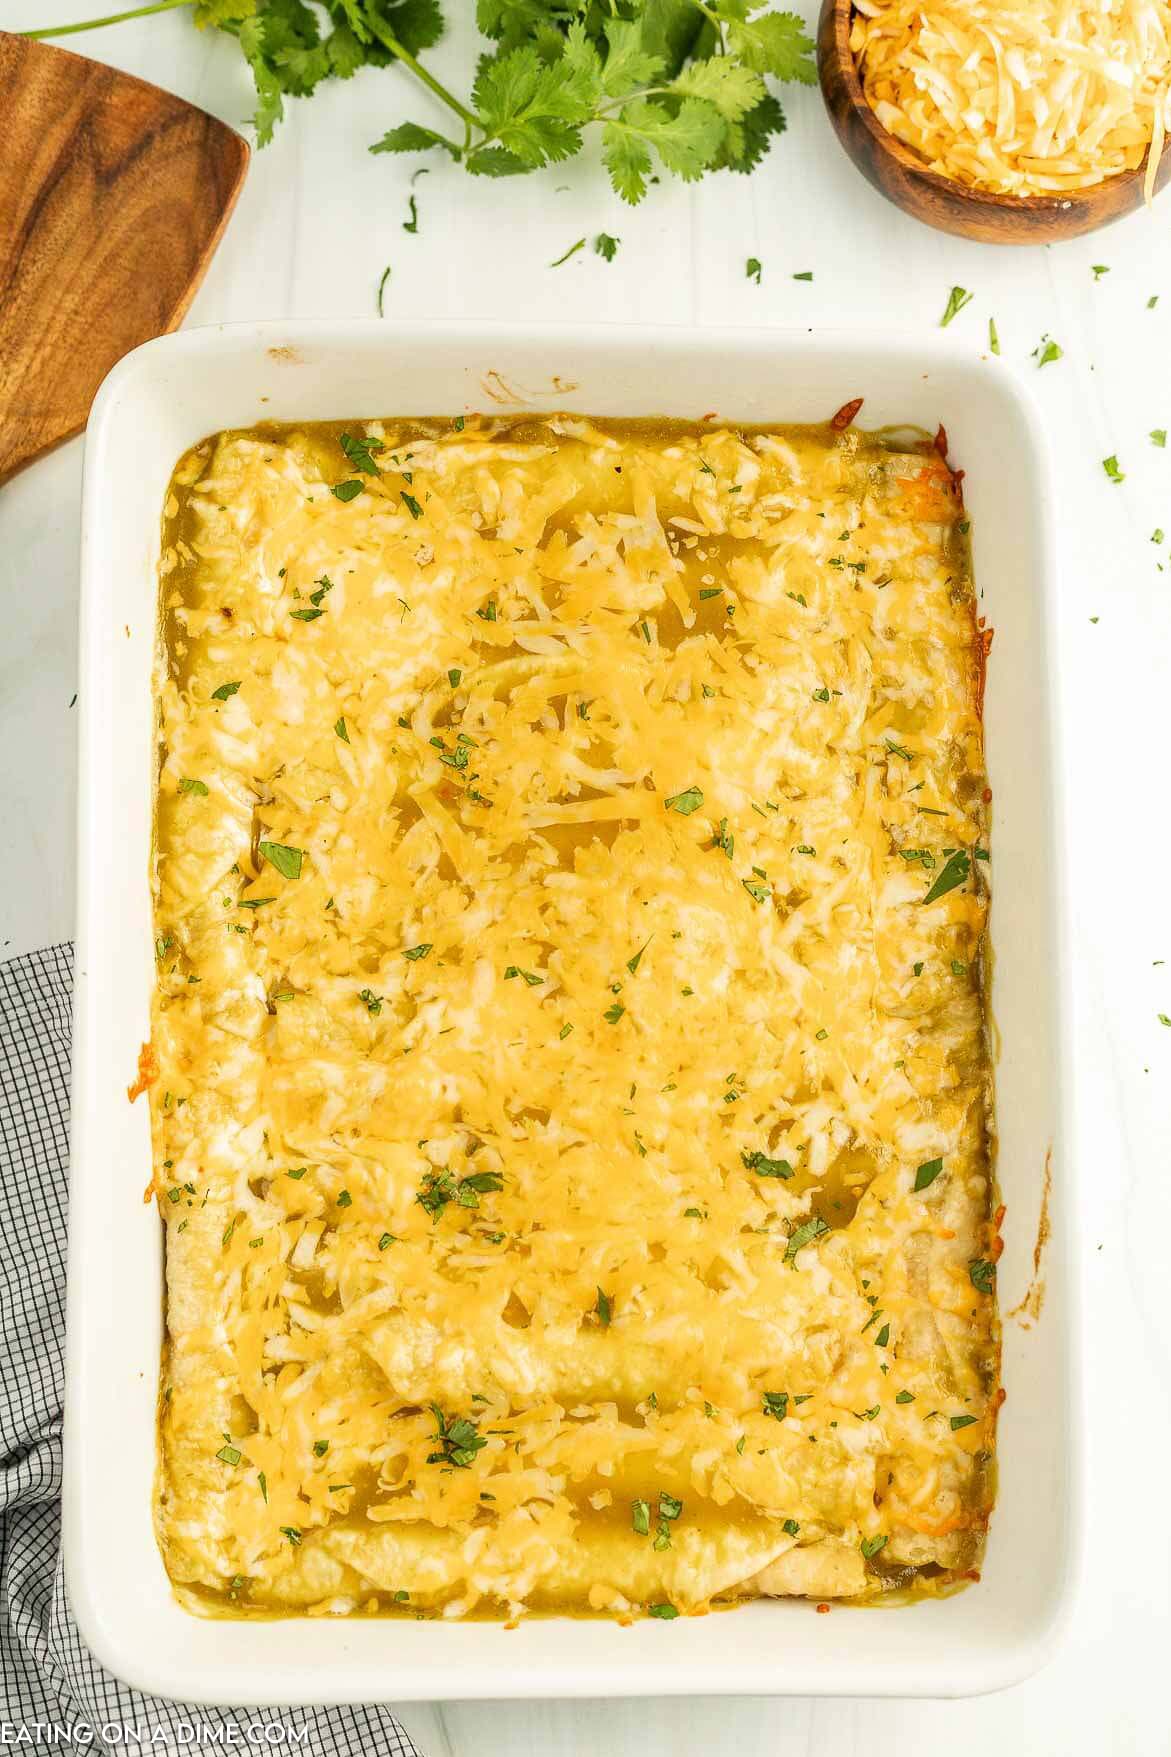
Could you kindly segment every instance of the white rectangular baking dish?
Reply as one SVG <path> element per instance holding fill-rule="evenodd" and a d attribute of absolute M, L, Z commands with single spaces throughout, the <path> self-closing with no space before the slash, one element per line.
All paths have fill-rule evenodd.
<path fill-rule="evenodd" d="M 85 1640 L 110 1671 L 142 1689 L 195 1702 L 351 1702 L 441 1698 L 727 1694 L 963 1695 L 1001 1687 L 1028 1675 L 1050 1652 L 1071 1598 L 1080 1525 L 1069 1250 L 1071 1193 L 1063 1070 L 1067 1016 L 1059 823 L 1052 768 L 1055 590 L 1050 491 L 1040 426 L 1010 373 L 940 337 L 666 329 L 417 327 L 371 322 L 231 326 L 169 336 L 131 353 L 108 378 L 94 406 L 87 443 L 83 548 L 79 894 L 75 1007 L 63 1553 L 69 1594 Z M 140 1045 L 148 1035 L 153 963 L 149 887 L 153 726 L 150 685 L 161 505 L 180 452 L 210 431 L 262 421 L 560 407 L 616 417 L 655 414 L 765 422 L 818 420 L 863 394 L 862 425 L 944 422 L 965 481 L 983 610 L 996 633 L 987 693 L 987 743 L 993 801 L 993 1005 L 1001 1041 L 997 1076 L 1007 1247 L 999 1275 L 1002 1310 L 1013 1308 L 1030 1284 L 1047 1156 L 1055 1178 L 1041 1320 L 1006 1320 L 999 1494 L 982 1583 L 948 1600 L 885 1611 L 760 1602 L 707 1618 L 635 1624 L 536 1618 L 520 1626 L 365 1620 L 204 1621 L 173 1601 L 152 1533 L 151 1507 L 162 1296 L 160 1222 L 141 1196 L 150 1175 L 147 1105 L 126 1102 Z"/>

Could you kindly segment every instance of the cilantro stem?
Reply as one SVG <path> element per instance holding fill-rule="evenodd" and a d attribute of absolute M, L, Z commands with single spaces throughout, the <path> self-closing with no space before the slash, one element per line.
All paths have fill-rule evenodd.
<path fill-rule="evenodd" d="M 194 0 L 153 0 L 153 3 L 80 23 L 16 32 L 27 39 L 38 40 L 79 33 L 142 17 L 165 12 L 194 4 Z"/>
<path fill-rule="evenodd" d="M 425 85 L 450 109 L 462 119 L 469 130 L 483 126 L 479 118 L 467 108 L 406 49 L 388 28 L 375 18 L 363 14 L 363 22 L 375 38 Z M 175 0 L 175 3 L 186 3 L 186 0 Z M 470 134 L 465 145 L 470 145 Z"/>
<path fill-rule="evenodd" d="M 727 48 L 724 30 L 724 20 L 701 0 L 692 0 L 704 17 L 713 27 L 717 36 L 720 54 L 726 54 Z"/>

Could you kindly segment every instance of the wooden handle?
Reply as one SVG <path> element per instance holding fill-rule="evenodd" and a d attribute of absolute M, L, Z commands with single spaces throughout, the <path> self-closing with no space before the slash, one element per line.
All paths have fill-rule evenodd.
<path fill-rule="evenodd" d="M 239 193 L 250 153 L 246 140 L 218 120 L 147 83 L 55 47 L 0 32 L 0 481 L 84 427 L 98 385 L 116 361 L 141 342 L 177 327 L 200 283 Z"/>

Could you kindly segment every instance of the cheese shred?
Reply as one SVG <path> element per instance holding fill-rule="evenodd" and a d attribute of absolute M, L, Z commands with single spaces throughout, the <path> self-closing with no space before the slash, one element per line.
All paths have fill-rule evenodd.
<path fill-rule="evenodd" d="M 851 40 L 866 97 L 880 124 L 939 174 L 977 188 L 1024 197 L 1077 191 L 1145 165 L 1144 193 L 1151 200 L 1163 145 L 1171 93 L 1171 5 L 1165 0 L 856 0 Z"/>

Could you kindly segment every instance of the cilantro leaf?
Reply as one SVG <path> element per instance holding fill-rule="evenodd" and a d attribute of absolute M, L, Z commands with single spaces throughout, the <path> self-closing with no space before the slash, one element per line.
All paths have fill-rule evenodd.
<path fill-rule="evenodd" d="M 976 1290 L 983 1294 L 990 1294 L 994 1291 L 996 1282 L 996 1268 L 994 1262 L 977 1258 L 968 1262 L 968 1272 L 971 1283 Z"/>
<path fill-rule="evenodd" d="M 529 45 L 483 60 L 473 90 L 473 105 L 489 137 L 528 168 L 572 157 L 581 147 L 580 126 L 588 120 L 600 88 L 600 77 L 586 65 L 563 62 L 545 64 L 534 46 Z"/>
<path fill-rule="evenodd" d="M 665 70 L 663 56 L 647 43 L 646 17 L 642 21 L 611 18 L 605 22 L 604 32 L 607 49 L 602 75 L 602 89 L 607 98 L 621 98 L 654 82 Z"/>
<path fill-rule="evenodd" d="M 602 157 L 616 193 L 632 206 L 641 201 L 646 192 L 648 179 L 652 170 L 651 154 L 643 141 L 636 135 L 611 122 L 604 127 L 602 139 Z"/>
<path fill-rule="evenodd" d="M 758 1176 L 766 1178 L 788 1179 L 794 1176 L 794 1168 L 787 1160 L 770 1158 L 758 1150 L 741 1152 L 741 1161 L 745 1168 Z"/>
<path fill-rule="evenodd" d="M 477 1424 L 466 1417 L 446 1417 L 440 1407 L 433 1403 L 430 1407 L 437 1424 L 435 1439 L 440 1449 L 428 1455 L 427 1463 L 442 1463 L 457 1468 L 469 1468 L 474 1461 L 478 1452 L 487 1445 L 487 1439 L 479 1435 Z"/>
<path fill-rule="evenodd" d="M 943 1169 L 943 1159 L 941 1157 L 920 1164 L 916 1171 L 913 1186 L 914 1192 L 919 1192 L 929 1187 L 935 1180 Z"/>
<path fill-rule="evenodd" d="M 259 841 L 258 848 L 260 855 L 286 879 L 295 880 L 301 876 L 303 857 L 303 850 L 270 841 Z"/>
<path fill-rule="evenodd" d="M 772 94 L 768 94 L 738 121 L 728 126 L 725 147 L 717 168 L 725 166 L 743 174 L 751 172 L 763 159 L 768 152 L 772 137 L 785 131 L 786 123 L 784 112 L 779 102 Z"/>
<path fill-rule="evenodd" d="M 738 122 L 766 96 L 766 89 L 763 77 L 749 65 L 725 56 L 690 63 L 672 83 L 671 90 L 681 96 L 706 100 L 729 122 Z"/>
<path fill-rule="evenodd" d="M 970 875 L 971 863 L 968 853 L 964 850 L 954 850 L 948 858 L 931 887 L 921 901 L 924 904 L 932 903 L 964 883 Z"/>
<path fill-rule="evenodd" d="M 459 160 L 462 155 L 462 149 L 436 131 L 411 122 L 406 122 L 393 127 L 378 141 L 372 144 L 368 150 L 373 154 L 413 152 L 440 148 L 449 153 L 453 159 Z"/>
<path fill-rule="evenodd" d="M 756 19 L 731 22 L 729 29 L 729 46 L 733 53 L 739 55 L 748 68 L 762 74 L 769 74 L 783 81 L 794 81 L 808 85 L 816 83 L 817 74 L 813 56 L 814 42 L 805 33 L 804 21 L 794 12 L 769 12 Z"/>
<path fill-rule="evenodd" d="M 378 473 L 378 467 L 374 460 L 374 455 L 385 450 L 384 442 L 376 438 L 363 435 L 356 437 L 344 431 L 340 436 L 339 444 L 352 468 L 375 477 Z"/>
<path fill-rule="evenodd" d="M 830 1230 L 826 1222 L 819 1216 L 814 1216 L 796 1229 L 788 1240 L 784 1255 L 784 1262 L 792 1263 L 798 1252 L 806 1245 L 822 1236 Z"/>

